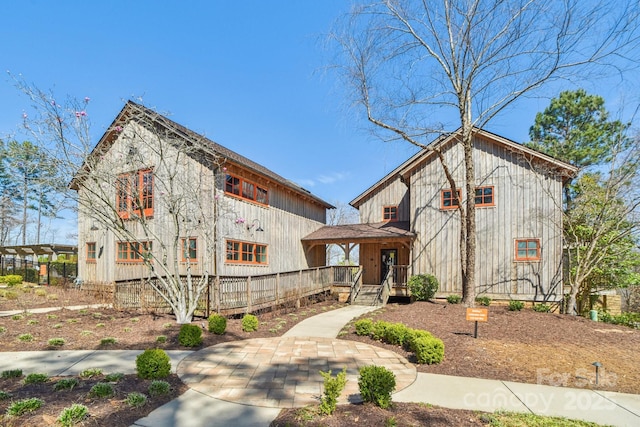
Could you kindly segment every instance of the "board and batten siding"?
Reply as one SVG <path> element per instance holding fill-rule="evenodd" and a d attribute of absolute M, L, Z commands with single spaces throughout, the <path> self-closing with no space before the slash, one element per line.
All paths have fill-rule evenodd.
<path fill-rule="evenodd" d="M 498 298 L 555 301 L 562 299 L 562 218 L 561 214 L 562 184 L 561 178 L 528 161 L 523 155 L 477 137 L 474 150 L 476 186 L 494 186 L 494 206 L 476 208 L 477 231 L 476 278 L 477 293 Z M 461 277 L 459 255 L 460 214 L 457 210 L 441 210 L 440 190 L 450 189 L 439 161 L 434 155 L 411 171 L 410 181 L 411 193 L 411 209 L 414 215 L 413 230 L 417 235 L 413 249 L 413 274 L 434 274 L 440 282 L 439 294 L 461 292 Z M 463 152 L 460 144 L 451 144 L 443 150 L 446 160 L 460 187 L 462 198 L 466 197 L 463 184 L 464 171 Z M 540 239 L 541 259 L 537 262 L 515 261 L 515 239 Z"/>
<path fill-rule="evenodd" d="M 383 208 L 387 206 L 398 206 L 398 221 L 410 221 L 411 206 L 408 187 L 398 178 L 389 181 L 373 192 L 367 198 L 358 208 L 361 223 L 375 223 L 383 221 Z"/>

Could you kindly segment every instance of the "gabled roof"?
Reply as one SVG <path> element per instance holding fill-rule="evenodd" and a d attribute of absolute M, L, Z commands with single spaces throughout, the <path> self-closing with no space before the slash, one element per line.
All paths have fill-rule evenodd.
<path fill-rule="evenodd" d="M 336 207 L 321 199 L 302 187 L 259 164 L 183 126 L 148 108 L 129 100 L 125 105 L 96 145 L 89 156 L 96 156 L 107 151 L 116 140 L 119 134 L 118 127 L 123 127 L 125 123 L 134 118 L 138 120 L 143 119 L 163 127 L 188 141 L 192 141 L 211 145 L 213 152 L 230 162 L 266 178 L 304 197 L 312 200 L 329 210 Z M 75 176 L 69 186 L 73 189 L 78 189 L 78 175 Z"/>
<path fill-rule="evenodd" d="M 329 226 L 325 226 L 315 231 L 300 240 L 304 243 L 327 244 L 348 242 L 353 243 L 364 243 L 382 240 L 386 242 L 401 241 L 405 241 L 413 239 L 417 236 L 410 231 L 410 224 L 407 220 L 403 222 L 391 222 L 365 223 Z"/>
<path fill-rule="evenodd" d="M 451 142 L 460 135 L 461 130 L 459 129 L 454 132 L 448 134 L 444 134 L 435 139 L 425 148 L 421 150 L 388 174 L 349 203 L 356 208 L 361 204 L 374 192 L 380 187 L 391 180 L 395 180 L 399 176 L 403 179 L 408 178 L 410 172 L 423 163 L 429 160 L 436 155 L 435 150 Z M 578 170 L 575 166 L 533 149 L 498 135 L 479 128 L 474 128 L 474 135 L 493 143 L 504 147 L 510 150 L 518 152 L 532 159 L 549 164 L 551 168 L 556 169 L 563 177 L 574 177 Z"/>

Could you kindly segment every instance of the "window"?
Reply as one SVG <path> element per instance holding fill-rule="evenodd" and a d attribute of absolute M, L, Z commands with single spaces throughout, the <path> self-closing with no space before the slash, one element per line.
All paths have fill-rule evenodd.
<path fill-rule="evenodd" d="M 190 263 L 197 262 L 197 242 L 196 238 L 190 238 L 186 239 L 182 239 L 182 245 L 183 249 L 182 254 L 182 261 L 186 263 L 187 259 Z"/>
<path fill-rule="evenodd" d="M 475 191 L 475 202 L 476 206 L 480 207 L 485 206 L 494 206 L 494 186 L 485 186 L 483 187 L 477 187 Z"/>
<path fill-rule="evenodd" d="M 117 242 L 116 262 L 121 263 L 141 263 L 146 259 L 151 259 L 152 242 L 148 241 L 143 242 Z"/>
<path fill-rule="evenodd" d="M 227 248 L 226 261 L 229 263 L 254 264 L 267 264 L 267 246 L 262 244 L 227 240 Z"/>
<path fill-rule="evenodd" d="M 458 201 L 460 197 L 460 190 L 456 190 L 458 200 L 457 201 L 453 191 L 449 189 L 450 190 L 441 190 L 441 209 L 456 209 L 459 205 Z"/>
<path fill-rule="evenodd" d="M 541 252 L 540 243 L 540 239 L 517 239 L 515 243 L 516 249 L 515 257 L 516 261 L 539 261 Z"/>
<path fill-rule="evenodd" d="M 96 243 L 94 242 L 87 242 L 87 256 L 86 261 L 88 262 L 95 263 L 96 261 Z"/>
<path fill-rule="evenodd" d="M 149 169 L 121 175 L 116 179 L 116 206 L 119 216 L 124 219 L 130 218 L 132 214 L 139 216 L 152 217 L 154 205 L 153 196 L 153 172 Z"/>
<path fill-rule="evenodd" d="M 386 206 L 384 207 L 383 208 L 383 220 L 386 221 L 394 221 L 398 220 L 397 210 L 398 210 L 397 206 Z"/>
<path fill-rule="evenodd" d="M 268 204 L 268 190 L 250 181 L 231 175 L 227 175 L 225 182 L 225 193 L 233 195 L 248 200 L 254 201 L 264 205 Z"/>

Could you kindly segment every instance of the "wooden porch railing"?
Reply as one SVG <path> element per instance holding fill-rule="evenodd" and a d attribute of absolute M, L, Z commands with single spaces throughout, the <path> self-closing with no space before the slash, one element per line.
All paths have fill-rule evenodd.
<path fill-rule="evenodd" d="M 302 298 L 330 290 L 332 285 L 351 285 L 356 281 L 361 281 L 361 268 L 352 266 L 328 266 L 296 271 L 253 276 L 211 276 L 203 294 L 198 303 L 198 308 L 208 317 L 212 311 L 227 315 L 253 312 L 268 307 L 297 301 Z M 124 309 L 133 309 L 168 310 L 169 306 L 153 287 L 151 282 L 157 282 L 158 278 L 117 281 L 114 286 L 114 307 Z M 194 280 L 200 278 L 191 276 Z M 181 280 L 186 281 L 185 276 Z"/>
<path fill-rule="evenodd" d="M 352 303 L 355 301 L 362 287 L 362 275 L 363 271 L 362 267 L 359 267 L 355 276 L 354 276 L 350 286 L 349 302 Z"/>

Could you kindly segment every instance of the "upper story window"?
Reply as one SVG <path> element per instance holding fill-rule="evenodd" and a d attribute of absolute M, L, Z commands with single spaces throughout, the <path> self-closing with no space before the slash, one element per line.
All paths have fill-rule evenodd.
<path fill-rule="evenodd" d="M 146 259 L 150 259 L 152 250 L 152 241 L 134 242 L 121 242 L 117 242 L 116 262 L 121 263 L 142 263 Z"/>
<path fill-rule="evenodd" d="M 225 182 L 225 192 L 232 195 L 266 205 L 268 204 L 268 190 L 265 188 L 260 186 L 253 182 L 246 180 L 243 178 L 227 174 Z"/>
<path fill-rule="evenodd" d="M 253 264 L 267 264 L 267 246 L 263 244 L 259 244 L 255 243 L 229 240 L 227 240 L 226 262 L 230 263 Z"/>
<path fill-rule="evenodd" d="M 383 209 L 383 221 L 397 221 L 398 219 L 398 207 L 396 206 L 384 206 Z"/>
<path fill-rule="evenodd" d="M 87 254 L 86 260 L 87 262 L 94 263 L 96 262 L 96 242 L 87 242 L 86 245 L 87 249 L 86 256 Z"/>
<path fill-rule="evenodd" d="M 116 208 L 119 216 L 125 220 L 134 216 L 141 216 L 148 218 L 153 216 L 154 204 L 153 172 L 149 169 L 145 169 L 134 172 L 119 175 L 116 182 Z"/>
<path fill-rule="evenodd" d="M 184 262 L 188 261 L 192 263 L 197 262 L 197 238 L 187 238 L 182 240 L 182 261 Z"/>
<path fill-rule="evenodd" d="M 475 203 L 477 207 L 490 206 L 495 206 L 494 197 L 494 186 L 484 186 L 482 187 L 477 187 L 475 191 Z"/>
<path fill-rule="evenodd" d="M 515 261 L 539 261 L 541 258 L 541 254 L 540 239 L 516 239 L 515 244 Z"/>
<path fill-rule="evenodd" d="M 454 192 L 450 189 L 448 190 L 441 190 L 441 209 L 454 209 L 458 208 L 459 204 L 460 194 L 461 194 L 460 189 L 456 190 L 457 199 Z"/>

